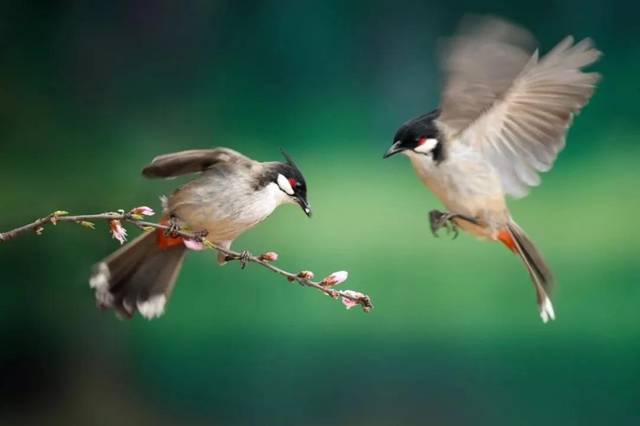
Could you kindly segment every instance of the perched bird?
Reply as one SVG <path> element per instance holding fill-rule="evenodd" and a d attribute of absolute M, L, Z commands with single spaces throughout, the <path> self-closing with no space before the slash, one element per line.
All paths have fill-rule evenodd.
<path fill-rule="evenodd" d="M 302 173 L 288 155 L 283 152 L 286 162 L 258 162 L 228 148 L 191 150 L 158 156 L 141 173 L 148 178 L 173 178 L 177 176 L 198 173 L 198 177 L 175 190 L 165 201 L 165 220 L 173 229 L 184 228 L 206 236 L 208 240 L 223 248 L 228 248 L 239 235 L 266 219 L 280 205 L 290 203 L 298 204 L 308 217 L 312 214 L 307 198 L 307 186 Z M 163 312 L 178 275 L 186 253 L 185 243 L 182 238 L 160 229 L 142 235 L 118 250 L 96 265 L 90 280 L 98 305 L 105 308 L 114 308 L 121 317 L 131 317 L 136 311 L 148 319 L 160 316 Z M 225 256 L 220 252 L 217 259 L 221 264 L 225 262 Z"/>
<path fill-rule="evenodd" d="M 544 322 L 556 318 L 549 296 L 553 280 L 552 275 L 535 245 L 511 217 L 505 199 L 506 194 L 517 199 L 526 196 L 530 187 L 541 183 L 538 173 L 550 170 L 560 150 L 564 147 L 566 134 L 574 116 L 590 99 L 600 78 L 600 74 L 582 72 L 583 68 L 595 62 L 601 54 L 588 38 L 576 43 L 570 35 L 540 58 L 533 39 L 527 31 L 497 18 L 475 17 L 464 20 L 457 35 L 443 43 L 440 59 L 444 85 L 440 108 L 404 123 L 398 130 L 384 158 L 400 153 L 408 156 L 420 180 L 442 201 L 448 212 L 430 211 L 431 228 L 434 233 L 443 226 L 457 230 L 457 226 L 473 235 L 502 243 L 521 258 L 531 277 L 536 291 L 540 315 Z"/>

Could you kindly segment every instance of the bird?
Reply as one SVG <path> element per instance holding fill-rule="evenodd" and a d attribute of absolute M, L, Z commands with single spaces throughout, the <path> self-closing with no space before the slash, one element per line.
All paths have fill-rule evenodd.
<path fill-rule="evenodd" d="M 169 231 L 159 229 L 143 234 L 95 265 L 89 281 L 99 307 L 113 309 L 120 318 L 130 318 L 137 312 L 149 320 L 163 314 L 187 252 L 184 239 L 176 234 L 177 229 L 187 229 L 198 235 L 205 235 L 209 241 L 224 249 L 229 249 L 238 236 L 265 220 L 279 206 L 285 204 L 298 204 L 307 216 L 311 217 L 311 208 L 307 198 L 307 185 L 303 175 L 290 156 L 284 151 L 285 162 L 259 162 L 229 148 L 185 150 L 156 157 L 142 171 L 143 176 L 150 178 L 173 178 L 184 175 L 199 174 L 194 179 L 181 186 L 163 200 L 165 213 L 163 223 L 169 225 Z M 223 265 L 228 259 L 219 251 L 218 262 Z"/>
<path fill-rule="evenodd" d="M 428 213 L 433 234 L 444 227 L 457 233 L 459 229 L 482 239 L 500 242 L 521 259 L 529 274 L 535 288 L 539 314 L 544 323 L 556 318 L 550 296 L 554 278 L 539 250 L 510 214 L 506 197 L 521 198 L 527 195 L 530 188 L 541 184 L 539 173 L 549 171 L 565 144 L 566 135 L 575 115 L 589 102 L 601 77 L 597 72 L 584 72 L 584 68 L 596 62 L 601 55 L 588 37 L 576 43 L 572 36 L 565 37 L 547 53 L 541 57 L 534 38 L 528 31 L 499 17 L 487 16 L 470 16 L 463 19 L 455 35 L 442 41 L 438 54 L 443 83 L 440 107 L 400 125 L 383 159 L 401 153 L 408 156 L 418 177 L 446 207 L 447 211 L 432 210 Z"/>

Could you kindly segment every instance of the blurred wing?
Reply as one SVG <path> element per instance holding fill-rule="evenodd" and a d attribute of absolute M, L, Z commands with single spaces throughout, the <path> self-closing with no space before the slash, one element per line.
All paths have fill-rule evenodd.
<path fill-rule="evenodd" d="M 483 81 L 474 80 L 479 87 L 478 91 L 486 95 L 484 100 L 472 105 L 484 104 L 477 117 L 469 122 L 470 113 L 457 115 L 452 109 L 440 117 L 445 128 L 458 134 L 462 142 L 477 148 L 493 166 L 499 175 L 505 192 L 514 197 L 526 196 L 529 187 L 540 184 L 539 172 L 549 171 L 559 152 L 564 146 L 566 133 L 574 115 L 588 102 L 600 77 L 598 73 L 583 73 L 580 68 L 590 65 L 598 59 L 600 52 L 593 48 L 591 40 L 585 39 L 574 45 L 573 37 L 567 37 L 539 61 L 537 51 L 528 58 L 511 83 L 505 88 L 504 73 L 498 73 L 497 79 L 487 75 Z M 502 60 L 509 63 L 521 62 L 521 50 L 514 54 L 514 50 L 506 49 L 503 56 L 513 56 L 513 60 Z M 477 57 L 478 65 L 468 65 L 488 70 L 491 55 L 481 57 Z M 449 97 L 448 102 L 466 102 L 464 96 L 458 101 Z M 491 103 L 487 103 L 490 97 L 495 97 Z M 491 44 L 490 39 L 485 39 L 486 44 Z M 467 107 L 465 112 L 473 108 Z"/>
<path fill-rule="evenodd" d="M 217 164 L 223 163 L 234 164 L 246 164 L 249 169 L 254 163 L 254 161 L 243 155 L 233 150 L 226 148 L 217 148 L 213 149 L 188 150 L 159 156 L 154 158 L 151 163 L 144 168 L 142 173 L 145 177 L 152 178 L 167 178 L 201 172 L 212 167 Z"/>
<path fill-rule="evenodd" d="M 453 134 L 458 134 L 469 126 L 503 96 L 528 62 L 536 44 L 532 36 L 526 31 L 498 18 L 469 16 L 463 19 L 455 37 L 443 41 L 440 50 L 439 61 L 445 85 L 441 102 L 441 115 L 438 121 L 446 125 L 446 129 Z"/>

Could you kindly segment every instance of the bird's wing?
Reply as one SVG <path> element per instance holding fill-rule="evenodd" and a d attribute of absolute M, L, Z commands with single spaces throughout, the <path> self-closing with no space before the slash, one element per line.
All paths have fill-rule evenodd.
<path fill-rule="evenodd" d="M 216 148 L 212 149 L 208 149 L 188 150 L 159 156 L 154 158 L 150 164 L 144 167 L 142 173 L 145 177 L 152 178 L 169 178 L 189 174 L 201 172 L 221 163 L 243 165 L 250 169 L 255 163 L 255 161 L 233 150 L 226 148 Z"/>
<path fill-rule="evenodd" d="M 581 69 L 595 62 L 601 54 L 593 47 L 591 40 L 585 39 L 575 44 L 572 36 L 567 37 L 539 60 L 537 51 L 533 52 L 526 47 L 528 33 L 505 22 L 494 19 L 486 19 L 476 25 L 472 31 L 455 38 L 450 43 L 443 61 L 443 68 L 447 77 L 439 122 L 453 138 L 476 148 L 493 166 L 500 177 L 504 191 L 514 197 L 526 196 L 529 187 L 540 183 L 539 172 L 548 171 L 565 143 L 565 135 L 574 115 L 588 102 L 600 77 L 598 73 L 585 73 Z"/>

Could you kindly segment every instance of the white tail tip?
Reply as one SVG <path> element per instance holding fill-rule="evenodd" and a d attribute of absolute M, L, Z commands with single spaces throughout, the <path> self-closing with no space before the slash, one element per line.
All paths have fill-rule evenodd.
<path fill-rule="evenodd" d="M 540 315 L 543 322 L 543 323 L 547 323 L 550 320 L 555 320 L 555 313 L 552 304 L 550 300 L 546 295 L 541 305 L 540 306 Z"/>
<path fill-rule="evenodd" d="M 164 312 L 166 301 L 165 295 L 162 294 L 153 296 L 147 300 L 142 302 L 137 302 L 137 308 L 140 314 L 147 319 L 152 319 L 161 316 Z"/>
<path fill-rule="evenodd" d="M 102 262 L 98 264 L 90 278 L 89 283 L 90 287 L 98 291 L 107 291 L 109 286 L 110 272 L 108 267 L 106 263 Z"/>

